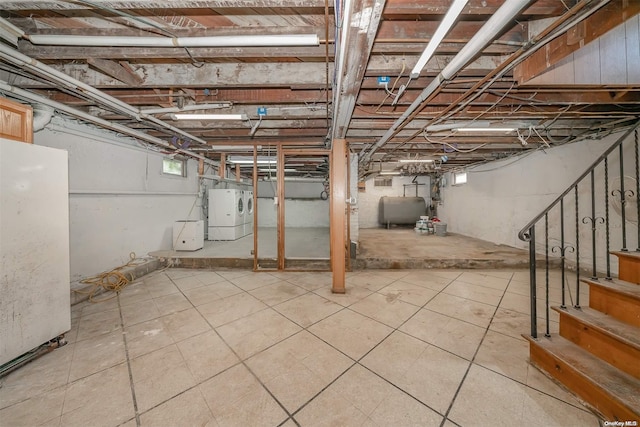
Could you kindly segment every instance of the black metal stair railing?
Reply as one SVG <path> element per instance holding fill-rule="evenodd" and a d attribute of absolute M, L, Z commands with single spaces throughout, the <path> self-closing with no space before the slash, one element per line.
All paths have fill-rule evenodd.
<path fill-rule="evenodd" d="M 639 121 L 614 142 L 594 163 L 544 210 L 528 223 L 517 235 L 521 240 L 527 242 L 529 246 L 531 337 L 538 338 L 538 254 L 544 255 L 542 262 L 544 268 L 544 336 L 550 336 L 550 271 L 552 261 L 559 260 L 559 285 L 561 308 L 567 308 L 567 296 L 573 307 L 580 308 L 580 287 L 582 270 L 589 271 L 592 280 L 598 280 L 598 266 L 605 265 L 604 280 L 611 280 L 611 245 L 620 245 L 620 251 L 628 251 L 627 242 L 629 223 L 626 210 L 629 201 L 636 197 L 635 212 L 640 220 L 640 188 Z M 635 185 L 633 189 L 625 188 L 625 168 L 635 168 Z M 613 182 L 609 168 L 617 165 L 619 173 L 619 182 Z M 619 216 L 612 215 L 610 207 L 612 200 L 619 204 Z M 536 227 L 543 235 L 544 244 L 536 245 Z M 636 251 L 640 251 L 640 226 L 636 221 L 637 235 Z M 570 285 L 568 276 L 575 273 L 575 286 Z M 581 249 L 581 237 L 585 246 Z"/>

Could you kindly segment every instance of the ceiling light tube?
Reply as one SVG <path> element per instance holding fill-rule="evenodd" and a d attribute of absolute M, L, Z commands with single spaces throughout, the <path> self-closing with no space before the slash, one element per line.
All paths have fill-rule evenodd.
<path fill-rule="evenodd" d="M 435 52 L 437 48 L 455 23 L 460 14 L 469 0 L 455 0 L 447 12 L 413 69 L 410 75 L 412 79 L 418 78 L 421 71 Z"/>
<path fill-rule="evenodd" d="M 258 171 L 261 172 L 275 172 L 279 170 L 280 169 L 274 168 L 259 168 Z M 293 168 L 286 168 L 285 167 L 284 172 L 297 172 L 297 169 Z"/>
<path fill-rule="evenodd" d="M 123 47 L 252 47 L 289 46 L 319 46 L 319 38 L 317 34 L 268 35 L 207 36 L 201 37 L 133 37 L 111 36 L 83 36 L 61 35 L 42 35 L 31 34 L 23 36 L 36 45 L 94 46 Z"/>
<path fill-rule="evenodd" d="M 224 151 L 232 152 L 241 151 L 252 151 L 254 147 L 253 145 L 215 145 L 202 148 L 195 148 L 192 150 L 197 151 L 219 152 Z M 261 150 L 263 146 L 258 145 L 256 150 Z"/>
<path fill-rule="evenodd" d="M 244 114 L 186 114 L 179 113 L 173 114 L 171 116 L 173 120 L 248 120 L 248 117 Z"/>
<path fill-rule="evenodd" d="M 432 159 L 401 159 L 397 162 L 404 163 L 431 163 L 435 161 Z"/>
<path fill-rule="evenodd" d="M 399 171 L 381 171 L 380 170 L 379 175 L 391 175 L 395 176 L 397 175 L 401 175 L 401 172 Z"/>
<path fill-rule="evenodd" d="M 475 127 L 464 127 L 460 128 L 455 128 L 454 131 L 463 132 L 487 132 L 506 133 L 515 131 L 517 129 L 513 128 L 503 127 L 504 128 L 494 127 L 481 128 Z"/>
<path fill-rule="evenodd" d="M 254 161 L 253 156 L 230 156 L 226 159 L 227 163 L 238 164 L 248 164 L 253 165 Z M 256 160 L 256 164 L 276 164 L 278 160 L 274 157 L 270 157 L 258 156 Z"/>

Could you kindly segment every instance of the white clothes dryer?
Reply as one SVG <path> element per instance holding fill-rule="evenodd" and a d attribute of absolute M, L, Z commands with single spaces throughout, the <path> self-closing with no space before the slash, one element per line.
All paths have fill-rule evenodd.
<path fill-rule="evenodd" d="M 244 190 L 245 198 L 245 211 L 244 234 L 246 235 L 253 234 L 254 230 L 254 195 L 253 190 Z"/>
<path fill-rule="evenodd" d="M 244 235 L 245 210 L 245 203 L 243 191 L 232 189 L 210 189 L 208 193 L 208 240 L 236 240 Z"/>

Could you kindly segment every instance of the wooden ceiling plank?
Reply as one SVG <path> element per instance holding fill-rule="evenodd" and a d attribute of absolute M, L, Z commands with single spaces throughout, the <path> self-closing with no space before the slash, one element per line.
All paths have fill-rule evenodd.
<path fill-rule="evenodd" d="M 416 16 L 443 15 L 447 12 L 451 4 L 451 0 L 433 0 L 426 2 L 423 0 L 389 0 L 383 13 L 384 19 L 393 19 L 394 16 L 407 16 L 412 15 Z M 567 10 L 561 1 L 553 0 L 538 0 L 521 14 L 524 16 L 533 16 L 537 17 L 548 16 L 558 16 Z M 493 15 L 504 2 L 504 0 L 470 0 L 461 15 L 471 17 L 479 15 L 484 16 Z M 564 0 L 564 3 L 569 7 L 573 6 L 577 0 Z"/>
<path fill-rule="evenodd" d="M 640 1 L 614 0 L 568 31 L 548 43 L 520 64 L 514 68 L 514 78 L 521 84 L 539 75 L 543 72 L 585 45 L 603 35 L 632 17 L 640 13 Z"/>
<path fill-rule="evenodd" d="M 116 62 L 99 58 L 90 58 L 86 60 L 90 65 L 108 75 L 122 82 L 132 86 L 138 85 L 142 83 L 143 79 L 134 72 L 132 72 Z"/>

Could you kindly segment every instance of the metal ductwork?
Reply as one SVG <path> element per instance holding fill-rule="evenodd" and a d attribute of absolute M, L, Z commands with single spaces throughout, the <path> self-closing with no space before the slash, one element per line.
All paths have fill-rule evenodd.
<path fill-rule="evenodd" d="M 479 54 L 500 34 L 504 27 L 517 17 L 521 11 L 534 2 L 534 0 L 509 0 L 504 3 L 476 34 L 422 92 L 400 117 L 394 123 L 378 142 L 373 145 L 360 159 L 360 165 L 368 164 L 374 153 L 391 139 L 396 131 L 424 101 L 430 97 L 440 86 L 444 82 L 453 77 Z"/>

